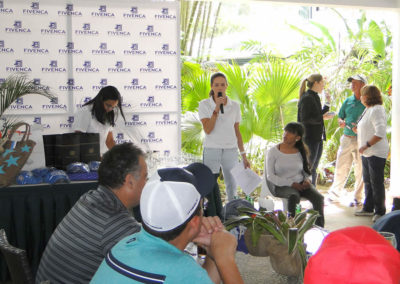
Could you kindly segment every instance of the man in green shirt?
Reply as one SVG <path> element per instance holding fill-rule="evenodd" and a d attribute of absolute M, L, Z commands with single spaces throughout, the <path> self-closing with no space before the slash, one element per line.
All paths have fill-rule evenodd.
<path fill-rule="evenodd" d="M 362 180 L 362 165 L 357 143 L 357 134 L 352 131 L 352 129 L 357 122 L 364 111 L 365 107 L 360 100 L 361 95 L 360 90 L 367 82 L 366 78 L 362 75 L 355 75 L 348 78 L 348 82 L 351 82 L 351 88 L 353 92 L 353 95 L 349 97 L 343 102 L 338 115 L 339 126 L 344 129 L 343 134 L 340 140 L 340 145 L 337 154 L 334 181 L 329 191 L 329 200 L 334 201 L 339 201 L 351 169 L 353 162 L 354 162 L 355 185 L 354 186 L 354 199 L 349 204 L 351 207 L 361 205 L 364 184 Z"/>

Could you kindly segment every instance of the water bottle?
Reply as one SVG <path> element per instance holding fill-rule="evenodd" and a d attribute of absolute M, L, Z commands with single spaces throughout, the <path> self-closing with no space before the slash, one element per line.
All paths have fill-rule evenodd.
<path fill-rule="evenodd" d="M 248 201 L 253 205 L 254 205 L 254 201 L 252 197 L 248 195 L 246 195 L 245 199 Z"/>
<path fill-rule="evenodd" d="M 296 206 L 296 210 L 295 211 L 296 215 L 300 213 L 301 213 L 301 205 L 299 202 Z"/>

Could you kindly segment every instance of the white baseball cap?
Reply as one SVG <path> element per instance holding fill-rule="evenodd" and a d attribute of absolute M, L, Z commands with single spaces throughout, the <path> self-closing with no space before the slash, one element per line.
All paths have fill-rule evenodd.
<path fill-rule="evenodd" d="M 143 222 L 151 229 L 158 232 L 166 232 L 174 229 L 185 223 L 195 212 L 200 202 L 201 198 L 211 192 L 215 184 L 215 178 L 210 169 L 202 163 L 195 163 L 183 168 L 173 168 L 159 169 L 150 179 L 145 186 L 142 192 L 140 202 L 140 210 Z"/>
<path fill-rule="evenodd" d="M 357 80 L 363 82 L 365 84 L 367 84 L 368 83 L 366 78 L 364 78 L 366 77 L 360 74 L 358 74 L 353 76 L 352 76 L 347 79 L 348 82 L 352 82 L 352 80 Z"/>

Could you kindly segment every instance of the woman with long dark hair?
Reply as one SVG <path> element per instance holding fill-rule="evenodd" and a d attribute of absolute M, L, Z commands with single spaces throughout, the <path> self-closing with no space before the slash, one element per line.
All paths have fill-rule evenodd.
<path fill-rule="evenodd" d="M 115 144 L 112 132 L 112 127 L 114 127 L 118 116 L 119 111 L 125 121 L 125 117 L 122 108 L 122 99 L 120 94 L 116 87 L 112 86 L 106 86 L 101 89 L 94 99 L 92 99 L 83 105 L 82 110 L 78 112 L 74 121 L 73 129 L 77 132 L 99 133 L 100 139 L 100 155 L 104 154 L 107 150 L 112 148 Z"/>
<path fill-rule="evenodd" d="M 275 196 L 288 199 L 288 212 L 291 216 L 295 216 L 296 205 L 300 202 L 300 198 L 303 197 L 307 199 L 312 203 L 314 210 L 318 211 L 320 215 L 315 223 L 323 228 L 324 224 L 324 197 L 317 191 L 308 178 L 311 173 L 307 157 L 308 148 L 303 142 L 304 130 L 303 124 L 292 122 L 286 125 L 284 129 L 283 141 L 273 147 L 267 152 L 266 161 L 266 170 L 267 184 L 269 189 Z"/>
<path fill-rule="evenodd" d="M 308 147 L 310 152 L 309 161 L 311 169 L 312 180 L 311 181 L 314 186 L 316 185 L 317 177 L 316 171 L 322 154 L 323 146 L 323 142 L 326 138 L 324 123 L 324 119 L 332 118 L 334 116 L 328 116 L 327 113 L 329 110 L 330 96 L 326 95 L 326 104 L 322 107 L 320 98 L 318 94 L 324 90 L 325 82 L 321 74 L 312 74 L 304 80 L 301 84 L 299 93 L 300 97 L 298 105 L 298 121 L 304 125 L 305 129 L 305 134 L 304 141 Z"/>
<path fill-rule="evenodd" d="M 234 200 L 236 194 L 237 187 L 230 170 L 238 163 L 239 152 L 245 168 L 251 167 L 247 159 L 239 126 L 241 119 L 241 112 L 239 103 L 228 98 L 226 94 L 228 83 L 225 74 L 219 72 L 211 75 L 211 90 L 209 94 L 210 98 L 200 101 L 198 110 L 200 119 L 202 123 L 205 134 L 203 156 L 203 163 L 210 168 L 217 178 L 219 174 L 220 168 L 222 168 L 228 201 Z M 214 191 L 216 199 L 220 198 L 217 187 Z M 219 214 L 221 208 L 216 208 L 217 214 Z M 221 110 L 222 105 L 223 111 Z"/>

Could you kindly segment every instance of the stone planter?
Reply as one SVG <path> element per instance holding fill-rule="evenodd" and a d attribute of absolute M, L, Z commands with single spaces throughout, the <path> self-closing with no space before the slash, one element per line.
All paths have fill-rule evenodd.
<path fill-rule="evenodd" d="M 265 234 L 261 235 L 255 247 L 252 245 L 251 234 L 251 230 L 247 229 L 244 235 L 244 237 L 245 243 L 250 255 L 255 256 L 261 257 L 265 257 L 269 256 L 269 250 L 268 248 L 274 238 L 272 235 L 269 235 Z"/>
<path fill-rule="evenodd" d="M 274 238 L 268 247 L 268 250 L 270 258 L 271 265 L 274 270 L 278 273 L 289 276 L 297 276 L 301 275 L 302 271 L 302 264 L 301 257 L 298 251 L 298 249 L 293 255 L 289 255 L 287 246 L 282 244 Z"/>

